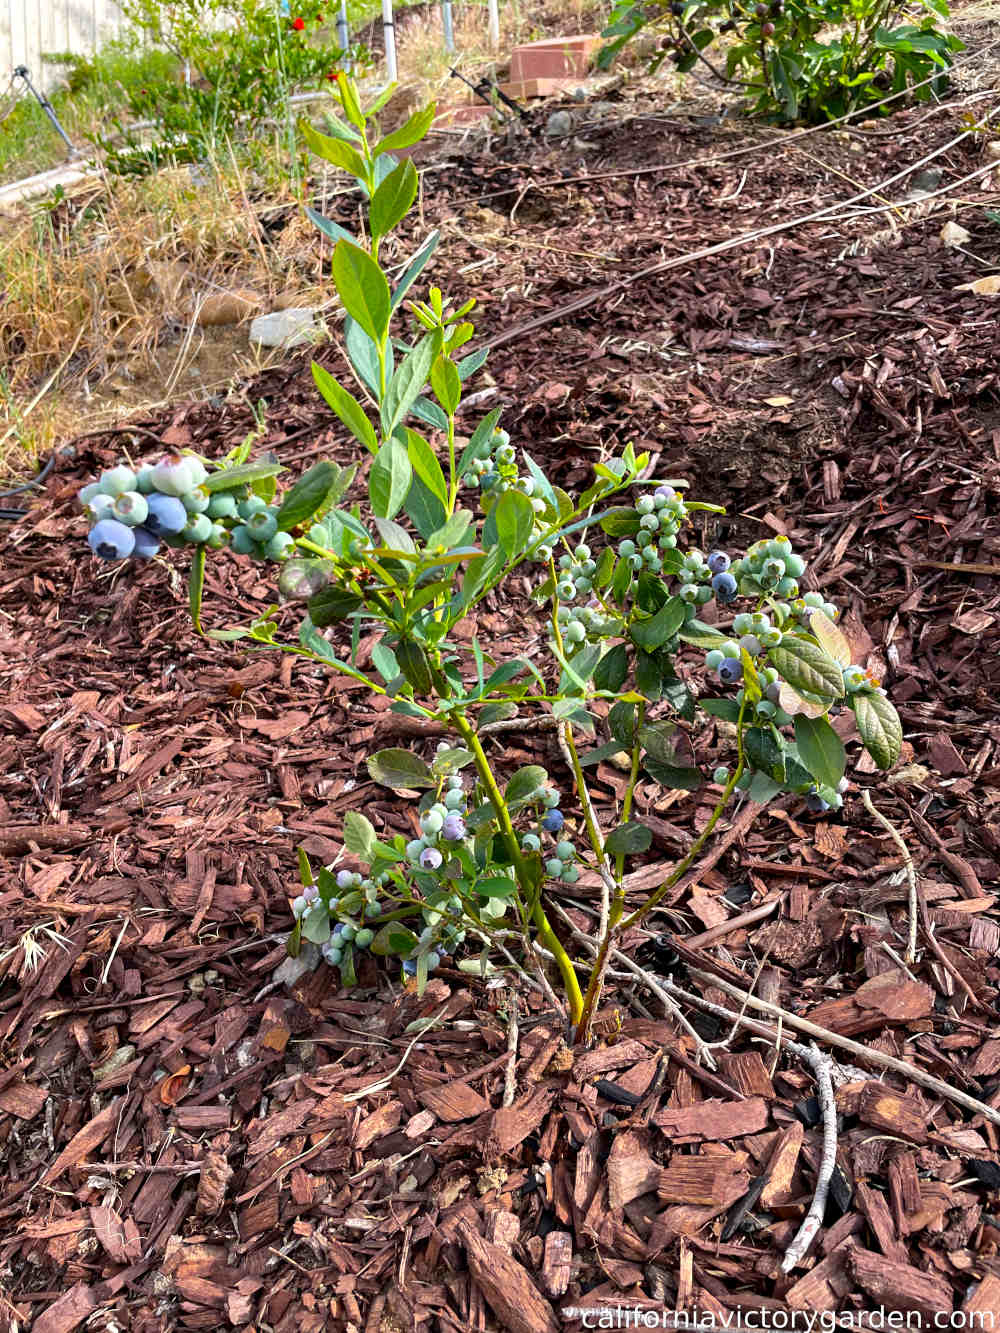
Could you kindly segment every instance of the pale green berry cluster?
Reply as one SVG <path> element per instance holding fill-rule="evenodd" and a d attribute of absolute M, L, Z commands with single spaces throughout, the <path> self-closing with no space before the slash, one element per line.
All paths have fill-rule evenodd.
<path fill-rule="evenodd" d="M 660 573 L 663 569 L 661 552 L 677 547 L 677 535 L 687 518 L 688 509 L 678 492 L 670 485 L 660 484 L 652 493 L 641 496 L 634 507 L 640 516 L 639 529 L 634 538 L 625 538 L 618 545 L 618 556 L 628 561 L 635 573 L 645 569 L 653 573 Z"/>
<path fill-rule="evenodd" d="M 278 530 L 278 508 L 269 504 L 257 495 L 251 495 L 246 499 L 235 503 L 235 514 L 227 508 L 226 517 L 236 517 L 242 521 L 233 528 L 231 534 L 231 548 L 236 555 L 247 555 L 271 561 L 282 561 L 288 558 L 294 545 L 294 539 L 290 533 Z"/>
<path fill-rule="evenodd" d="M 746 596 L 774 595 L 783 598 L 796 598 L 799 594 L 799 580 L 805 572 L 807 562 L 793 550 L 790 540 L 785 535 L 755 542 L 742 558 L 733 562 L 730 571 L 736 579 L 741 593 Z"/>
<path fill-rule="evenodd" d="M 517 468 L 516 449 L 510 442 L 510 434 L 503 430 L 495 430 L 491 440 L 491 450 L 489 454 L 471 461 L 463 479 L 464 485 L 471 488 L 477 485 L 484 494 L 496 498 L 505 491 L 512 489 L 520 490 L 532 500 L 532 506 L 536 513 L 542 513 L 546 507 L 543 500 L 534 497 L 534 480 L 529 476 L 521 476 Z"/>
<path fill-rule="evenodd" d="M 599 641 L 621 631 L 621 621 L 604 613 L 593 589 L 593 577 L 597 568 L 588 545 L 582 542 L 571 552 L 566 552 L 559 557 L 555 590 L 556 615 L 564 642 L 573 649 L 588 641 Z M 571 605 L 579 598 L 588 598 L 586 605 Z M 551 551 L 544 546 L 538 549 L 549 559 Z"/>
<path fill-rule="evenodd" d="M 843 681 L 846 692 L 852 695 L 868 695 L 877 694 L 885 696 L 887 692 L 881 685 L 880 681 L 864 668 L 857 665 L 851 665 L 843 670 Z"/>

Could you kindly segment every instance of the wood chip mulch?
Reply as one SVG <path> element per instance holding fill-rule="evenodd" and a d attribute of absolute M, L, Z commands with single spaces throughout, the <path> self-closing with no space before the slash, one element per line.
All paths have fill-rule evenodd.
<path fill-rule="evenodd" d="M 47 1333 L 77 1329 L 476 1330 L 553 1333 L 598 1307 L 780 1318 L 883 1308 L 921 1315 L 1000 1311 L 1000 1142 L 995 1121 L 839 1050 L 837 1159 L 823 1229 L 804 1260 L 786 1276 L 780 1262 L 811 1202 L 823 1138 L 813 1073 L 752 1034 L 688 1007 L 684 1013 L 715 1051 L 715 1071 L 694 1061 L 694 1042 L 632 973 L 615 976 L 590 1050 L 572 1050 L 540 993 L 441 969 L 420 998 L 372 963 L 349 994 L 324 966 L 308 972 L 284 960 L 298 845 L 322 861 L 338 855 L 344 811 L 360 808 L 386 834 L 414 828 L 413 805 L 372 784 L 360 757 L 387 742 L 433 747 L 364 693 L 298 663 L 196 639 L 186 617 L 185 569 L 96 567 L 85 554 L 71 496 L 86 477 L 119 457 L 119 439 L 79 440 L 28 516 L 5 529 L 0 572 L 0 1324 Z M 660 475 L 690 477 L 694 494 L 730 507 L 703 539 L 721 545 L 785 531 L 812 561 L 809 582 L 841 605 L 860 660 L 882 673 L 905 722 L 905 753 L 895 773 L 875 783 L 843 714 L 852 785 L 842 818 L 811 820 L 790 800 L 730 822 L 723 853 L 684 880 L 654 925 L 677 944 L 635 935 L 627 949 L 645 968 L 729 1009 L 741 1007 L 706 972 L 1000 1109 L 1000 911 L 1000 527 L 1000 420 L 993 304 L 954 288 L 979 272 L 936 238 L 947 215 L 914 205 L 891 228 L 883 215 L 811 226 L 630 287 L 572 319 L 498 345 L 486 381 L 513 434 L 567 486 L 578 486 L 601 451 L 631 440 L 658 453 Z M 713 166 L 544 189 L 564 168 L 606 171 L 711 152 L 762 133 L 640 121 L 586 130 L 588 148 L 543 146 L 456 166 L 424 200 L 424 223 L 445 229 L 435 281 L 480 296 L 486 338 L 652 261 L 849 191 L 842 172 L 871 184 L 955 134 L 958 107 L 884 139 L 833 138 Z M 352 450 L 315 398 L 307 357 L 294 357 L 226 402 L 195 402 L 141 422 L 163 442 L 221 454 L 251 427 L 250 403 L 269 400 L 267 448 L 294 470 L 323 452 L 346 461 Z M 712 792 L 676 793 L 641 784 L 637 808 L 656 841 L 629 881 L 634 897 L 658 881 L 708 817 Z M 242 623 L 270 602 L 270 572 L 224 557 L 211 562 L 205 607 L 212 626 Z M 474 626 L 485 646 L 531 653 L 544 646 L 522 587 Z M 867 785 L 913 856 L 921 905 L 918 961 L 906 964 L 908 882 L 899 848 L 859 800 Z M 551 734 L 528 728 L 493 745 L 503 765 L 542 761 L 568 792 L 571 783 Z M 1000 265 L 1000 229 L 982 211 L 996 196 L 980 181 L 957 214 L 980 261 Z M 599 813 L 610 822 L 624 775 L 608 763 L 594 772 Z M 587 878 L 564 906 L 575 926 L 592 929 Z M 725 740 L 709 726 L 693 739 L 709 770 Z M 955 180 L 970 168 L 957 149 L 942 164 Z"/>

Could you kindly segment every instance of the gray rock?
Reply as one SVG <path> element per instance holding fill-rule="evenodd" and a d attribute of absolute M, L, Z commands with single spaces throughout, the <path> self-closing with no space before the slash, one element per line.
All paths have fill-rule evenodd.
<path fill-rule="evenodd" d="M 548 137 L 560 137 L 569 135 L 573 128 L 573 118 L 568 111 L 560 110 L 551 113 L 547 120 L 545 132 Z"/>
<path fill-rule="evenodd" d="M 920 193 L 930 193 L 938 189 L 942 182 L 944 174 L 942 169 L 929 169 L 918 172 L 909 179 L 909 188 L 912 195 Z"/>
<path fill-rule="evenodd" d="M 308 973 L 316 970 L 321 960 L 320 950 L 318 946 L 303 939 L 297 958 L 288 957 L 278 966 L 273 975 L 273 980 L 290 988 Z"/>
<path fill-rule="evenodd" d="M 318 333 L 318 327 L 315 321 L 315 312 L 310 308 L 290 308 L 257 316 L 250 325 L 249 340 L 264 346 L 292 348 L 314 342 Z"/>
<path fill-rule="evenodd" d="M 584 103 L 587 99 L 587 91 L 583 86 L 573 89 L 570 95 L 572 100 L 577 103 Z"/>

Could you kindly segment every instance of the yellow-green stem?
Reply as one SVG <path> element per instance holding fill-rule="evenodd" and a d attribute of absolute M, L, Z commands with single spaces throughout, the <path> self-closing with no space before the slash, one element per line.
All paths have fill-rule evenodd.
<path fill-rule="evenodd" d="M 486 755 L 475 731 L 466 718 L 456 712 L 453 716 L 454 725 L 473 755 L 477 770 L 497 815 L 501 830 L 506 842 L 520 887 L 526 898 L 534 897 L 531 913 L 538 932 L 538 942 L 554 956 L 561 976 L 572 1022 L 578 1025 L 583 1009 L 583 998 L 572 962 L 548 921 L 541 904 L 540 895 L 533 895 L 524 862 L 507 807 Z"/>

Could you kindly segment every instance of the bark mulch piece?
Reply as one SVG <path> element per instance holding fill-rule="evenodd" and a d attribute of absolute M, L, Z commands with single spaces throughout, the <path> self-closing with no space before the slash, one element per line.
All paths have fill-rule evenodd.
<path fill-rule="evenodd" d="M 345 811 L 360 808 L 386 834 L 414 829 L 413 807 L 371 782 L 359 757 L 385 743 L 433 746 L 359 689 L 299 664 L 197 639 L 189 627 L 183 581 L 155 568 L 97 568 L 82 552 L 71 496 L 86 477 L 119 458 L 117 437 L 84 440 L 48 479 L 45 497 L 6 537 L 0 564 L 0 1158 L 0 1317 L 50 1333 L 101 1323 L 153 1333 L 172 1328 L 514 1330 L 549 1333 L 601 1305 L 708 1312 L 866 1310 L 994 1312 L 1000 1304 L 997 1126 L 901 1077 L 842 1061 L 836 1171 L 820 1238 L 790 1275 L 779 1264 L 811 1201 L 823 1138 L 812 1072 L 700 1010 L 687 1014 L 704 1040 L 721 1042 L 714 1071 L 697 1062 L 692 1039 L 623 973 L 609 993 L 594 1049 L 574 1052 L 538 995 L 486 988 L 446 965 L 420 998 L 371 965 L 347 994 L 329 973 L 283 965 L 298 845 L 325 862 L 339 853 Z M 857 660 L 882 674 L 905 722 L 904 760 L 874 796 L 913 854 L 922 911 L 919 960 L 906 963 L 908 887 L 899 850 L 856 797 L 874 775 L 842 713 L 853 785 L 842 817 L 813 820 L 790 800 L 732 823 L 721 852 L 682 880 L 658 924 L 677 943 L 669 967 L 680 983 L 729 1008 L 728 994 L 685 973 L 705 969 L 826 1028 L 906 1061 L 996 1108 L 1000 847 L 1000 539 L 997 524 L 1000 433 L 993 306 L 966 291 L 972 261 L 937 240 L 946 215 L 916 201 L 890 224 L 883 214 L 814 225 L 628 286 L 524 337 L 497 336 L 660 259 L 801 211 L 881 179 L 949 139 L 962 110 L 925 120 L 906 112 L 896 138 L 826 134 L 755 157 L 551 187 L 575 152 L 594 176 L 767 140 L 769 131 L 637 119 L 587 128 L 587 148 L 525 144 L 435 175 L 422 224 L 444 228 L 433 280 L 482 299 L 481 339 L 497 339 L 485 404 L 504 404 L 512 432 L 565 486 L 579 485 L 602 450 L 633 440 L 730 516 L 705 521 L 706 546 L 786 532 L 812 561 L 806 583 L 841 604 Z M 164 442 L 222 453 L 253 427 L 250 403 L 268 399 L 266 448 L 295 470 L 324 452 L 344 462 L 356 454 L 316 397 L 306 355 L 264 373 L 239 400 L 191 403 L 138 422 Z M 713 793 L 672 793 L 647 783 L 636 794 L 656 844 L 628 881 L 636 902 L 705 824 Z M 210 563 L 205 614 L 215 628 L 243 622 L 271 601 L 271 572 L 223 557 Z M 532 653 L 543 634 L 523 587 L 480 611 L 476 631 L 486 647 Z M 957 214 L 981 260 L 1000 263 L 1000 230 L 981 213 L 991 188 L 974 185 Z M 504 739 L 504 763 L 542 762 L 570 789 L 552 733 L 530 727 Z M 593 772 L 598 812 L 611 819 L 623 777 L 606 763 Z M 566 912 L 588 930 L 595 888 L 583 877 Z M 709 771 L 724 741 L 709 725 L 692 739 Z M 668 956 L 637 935 L 628 948 L 655 972 Z M 943 158 L 946 180 L 972 169 L 962 149 Z M 519 1003 L 518 1043 L 508 1047 L 511 1004 Z M 317 357 L 342 369 L 334 345 Z"/>

